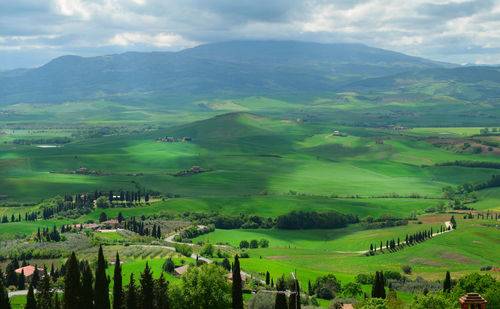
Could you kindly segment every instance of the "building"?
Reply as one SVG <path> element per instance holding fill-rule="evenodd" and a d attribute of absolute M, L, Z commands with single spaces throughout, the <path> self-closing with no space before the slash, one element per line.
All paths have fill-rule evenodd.
<path fill-rule="evenodd" d="M 24 275 L 29 283 L 32 277 L 35 272 L 35 267 L 30 265 L 27 266 L 23 267 L 22 267 L 15 270 L 16 273 L 19 274 L 23 273 L 24 270 Z M 41 276 L 44 270 L 45 269 L 39 268 L 37 268 L 38 274 Z"/>
<path fill-rule="evenodd" d="M 185 266 L 181 266 L 174 269 L 174 273 L 178 276 L 180 276 L 186 272 L 187 272 L 187 271 L 189 267 L 189 265 L 183 265 Z"/>

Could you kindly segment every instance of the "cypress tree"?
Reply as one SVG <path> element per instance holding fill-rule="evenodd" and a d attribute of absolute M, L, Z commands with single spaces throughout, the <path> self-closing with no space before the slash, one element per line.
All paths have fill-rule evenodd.
<path fill-rule="evenodd" d="M 97 266 L 95 278 L 95 288 L 94 292 L 95 300 L 95 309 L 110 309 L 109 294 L 109 283 L 106 276 L 106 264 L 103 253 L 102 244 L 99 249 L 98 256 Z"/>
<path fill-rule="evenodd" d="M 21 272 L 21 273 L 18 277 L 18 286 L 17 284 L 18 290 L 25 290 L 25 281 L 24 268 Z"/>
<path fill-rule="evenodd" d="M 313 295 L 312 286 L 311 287 L 311 282 L 309 279 L 308 281 L 308 292 L 309 296 Z"/>
<path fill-rule="evenodd" d="M 297 279 L 295 279 L 294 282 L 294 288 L 293 286 L 292 292 L 295 292 L 295 294 L 291 294 L 289 300 L 290 298 L 289 305 L 289 309 L 299 309 L 301 308 L 300 297 L 300 287 Z"/>
<path fill-rule="evenodd" d="M 53 291 L 52 288 L 50 278 L 48 274 L 46 268 L 37 289 L 37 300 L 39 308 L 52 308 Z"/>
<path fill-rule="evenodd" d="M 80 296 L 79 298 L 81 288 L 80 281 L 80 274 L 79 265 L 78 261 L 74 252 L 73 251 L 66 264 L 66 272 L 64 280 L 63 303 L 63 309 L 71 309 L 80 308 Z"/>
<path fill-rule="evenodd" d="M 54 293 L 54 307 L 52 308 L 57 309 L 61 309 L 61 306 L 58 294 L 56 293 Z"/>
<path fill-rule="evenodd" d="M 81 308 L 86 309 L 92 309 L 93 307 L 93 299 L 94 301 L 93 292 L 93 275 L 90 267 L 88 263 L 85 263 L 82 269 L 81 288 L 81 295 L 80 293 L 81 301 Z"/>
<path fill-rule="evenodd" d="M 113 293 L 113 309 L 121 309 L 123 305 L 123 297 L 122 282 L 122 278 L 120 260 L 118 252 L 117 251 L 116 256 L 114 271 L 114 275 L 113 280 L 114 280 Z"/>
<path fill-rule="evenodd" d="M 34 285 L 30 284 L 28 289 L 28 293 L 27 295 L 25 309 L 37 309 L 37 305 L 36 300 L 34 294 L 33 286 Z"/>
<path fill-rule="evenodd" d="M 383 273 L 382 271 L 376 271 L 375 277 L 374 280 L 372 287 L 372 298 L 381 298 L 385 299 L 386 295 L 385 291 Z"/>
<path fill-rule="evenodd" d="M 126 297 L 127 309 L 138 309 L 137 296 L 137 292 L 135 284 L 135 280 L 133 274 L 131 272 L 129 285 L 127 287 Z"/>
<path fill-rule="evenodd" d="M 8 296 L 8 292 L 4 284 L 3 278 L 0 277 L 0 308 L 11 309 L 10 301 Z"/>
<path fill-rule="evenodd" d="M 449 270 L 448 272 L 447 270 L 445 279 L 443 283 L 443 291 L 447 293 L 449 293 L 451 289 L 451 278 Z"/>
<path fill-rule="evenodd" d="M 383 275 L 383 271 L 380 271 L 379 277 L 379 281 L 380 281 L 378 285 L 379 289 L 378 293 L 379 293 L 380 298 L 384 299 L 386 298 L 385 283 L 384 277 Z"/>
<path fill-rule="evenodd" d="M 285 290 L 285 285 L 284 278 L 283 276 L 277 280 L 277 284 L 276 285 L 278 293 L 276 294 L 275 305 L 275 309 L 288 309 L 286 296 L 284 292 Z"/>
<path fill-rule="evenodd" d="M 232 275 L 232 308 L 235 309 L 243 309 L 242 283 L 241 275 L 240 270 L 240 265 L 238 256 L 236 253 L 234 260 Z"/>
<path fill-rule="evenodd" d="M 268 270 L 266 273 L 266 281 L 265 279 L 266 285 L 268 285 L 270 284 L 270 275 Z"/>
<path fill-rule="evenodd" d="M 160 277 L 156 280 L 155 279 L 154 298 L 154 308 L 157 309 L 169 309 L 170 305 L 168 295 L 168 284 L 169 284 L 165 279 L 162 272 Z"/>
<path fill-rule="evenodd" d="M 33 284 L 34 288 L 37 288 L 39 280 L 40 280 L 40 276 L 39 274 L 38 267 L 35 263 L 35 270 L 32 277 L 31 282 Z"/>
<path fill-rule="evenodd" d="M 152 277 L 152 273 L 148 265 L 148 262 L 146 262 L 146 265 L 143 273 L 141 273 L 141 277 L 140 281 L 141 285 L 141 289 L 140 308 L 152 308 L 153 306 L 153 300 L 154 296 L 153 292 L 154 288 L 154 282 Z"/>

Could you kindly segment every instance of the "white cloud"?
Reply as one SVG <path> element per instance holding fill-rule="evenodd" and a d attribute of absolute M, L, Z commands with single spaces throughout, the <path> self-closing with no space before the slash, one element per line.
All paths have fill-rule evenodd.
<path fill-rule="evenodd" d="M 200 44 L 193 41 L 186 40 L 181 36 L 177 34 L 169 33 L 160 33 L 153 35 L 147 33 L 137 32 L 126 32 L 124 33 L 116 34 L 109 42 L 110 45 L 114 45 L 127 46 L 137 44 L 143 44 L 150 45 L 158 47 L 171 47 L 175 46 L 184 47 L 190 47 Z"/>

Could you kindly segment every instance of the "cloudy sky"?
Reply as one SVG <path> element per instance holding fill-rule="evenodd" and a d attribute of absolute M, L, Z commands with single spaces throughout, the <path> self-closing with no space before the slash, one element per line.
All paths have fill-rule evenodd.
<path fill-rule="evenodd" d="M 55 57 L 67 54 L 90 56 L 117 53 L 127 51 L 148 51 L 157 50 L 174 51 L 210 42 L 244 39 L 296 40 L 322 42 L 355 42 L 437 60 L 459 63 L 500 64 L 500 0 L 448 0 L 287 0 L 12 0 L 0 0 L 0 69 L 38 66 Z"/>

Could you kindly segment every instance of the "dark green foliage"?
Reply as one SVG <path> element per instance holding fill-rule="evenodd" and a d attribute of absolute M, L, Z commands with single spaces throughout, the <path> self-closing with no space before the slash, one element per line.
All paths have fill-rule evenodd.
<path fill-rule="evenodd" d="M 449 270 L 448 272 L 447 270 L 445 279 L 443 283 L 443 291 L 449 293 L 451 289 L 451 278 Z"/>
<path fill-rule="evenodd" d="M 31 283 L 35 289 L 36 288 L 37 288 L 39 280 L 40 280 L 40 276 L 39 274 L 38 267 L 35 263 L 35 270 L 32 276 Z"/>
<path fill-rule="evenodd" d="M 103 253 L 102 246 L 100 246 L 98 253 L 97 267 L 95 277 L 95 287 L 94 291 L 95 303 L 95 309 L 110 309 L 109 294 L 109 283 L 106 274 L 106 262 Z"/>
<path fill-rule="evenodd" d="M 80 295 L 81 289 L 79 264 L 74 251 L 71 255 L 66 264 L 66 272 L 64 280 L 63 301 L 63 309 L 76 309 L 80 308 Z"/>
<path fill-rule="evenodd" d="M 300 211 L 293 211 L 286 215 L 278 216 L 276 220 L 276 227 L 282 229 L 306 229 L 310 228 L 325 229 L 329 229 L 345 227 L 349 223 L 355 223 L 359 222 L 359 218 L 354 215 L 345 215 L 335 211 L 316 212 L 314 211 L 310 212 Z"/>
<path fill-rule="evenodd" d="M 19 264 L 16 258 L 15 258 L 7 265 L 6 270 L 6 285 L 9 286 L 13 286 L 11 285 L 17 286 L 18 284 L 18 276 L 15 270 L 19 268 Z"/>
<path fill-rule="evenodd" d="M 37 306 L 36 299 L 35 299 L 33 286 L 34 285 L 30 284 L 28 289 L 28 293 L 27 295 L 25 309 L 37 309 Z"/>
<path fill-rule="evenodd" d="M 52 308 L 53 300 L 53 296 L 54 292 L 52 288 L 51 281 L 51 280 L 45 268 L 44 273 L 38 285 L 37 292 L 37 301 L 39 308 Z"/>
<path fill-rule="evenodd" d="M 162 267 L 164 271 L 169 272 L 167 273 L 172 273 L 175 269 L 175 265 L 172 259 L 170 257 L 166 259 Z"/>
<path fill-rule="evenodd" d="M 92 271 L 88 263 L 86 261 L 84 262 L 81 274 L 81 292 L 80 296 L 81 300 L 81 309 L 92 309 L 94 302 L 93 280 L 94 280 L 93 276 Z"/>
<path fill-rule="evenodd" d="M 3 278 L 0 278 L 0 308 L 11 309 L 10 301 L 8 297 L 8 292 L 5 286 L 4 285 Z"/>
<path fill-rule="evenodd" d="M 266 281 L 265 279 L 266 285 L 268 285 L 270 284 L 270 274 L 268 270 L 266 273 Z"/>
<path fill-rule="evenodd" d="M 242 283 L 240 265 L 238 255 L 236 255 L 234 259 L 232 274 L 232 308 L 235 309 L 243 309 Z"/>
<path fill-rule="evenodd" d="M 287 302 L 287 298 L 284 292 L 286 289 L 285 280 L 283 276 L 277 280 L 276 285 L 277 292 L 275 300 L 275 309 L 288 309 Z"/>
<path fill-rule="evenodd" d="M 385 299 L 386 295 L 385 288 L 385 284 L 384 280 L 383 271 L 377 271 L 375 275 L 374 281 L 372 287 L 372 297 L 375 298 L 380 298 Z"/>
<path fill-rule="evenodd" d="M 54 293 L 54 309 L 60 309 L 61 307 L 61 305 L 59 297 L 57 293 Z"/>
<path fill-rule="evenodd" d="M 240 240 L 239 248 L 242 249 L 249 248 L 250 246 L 248 241 L 246 240 L 242 240 L 241 242 Z"/>
<path fill-rule="evenodd" d="M 227 258 L 224 258 L 223 262 L 222 260 L 222 267 L 228 271 L 231 271 L 231 266 L 229 260 Z"/>
<path fill-rule="evenodd" d="M 24 268 L 20 274 L 19 273 L 18 279 L 18 283 L 17 288 L 20 290 L 24 290 L 25 288 L 25 281 L 26 279 L 24 273 Z"/>
<path fill-rule="evenodd" d="M 335 297 L 335 295 L 341 291 L 341 282 L 332 274 L 328 274 L 317 278 L 316 279 L 313 285 L 313 293 L 317 295 L 318 298 L 326 299 L 329 300 Z"/>
<path fill-rule="evenodd" d="M 126 295 L 126 299 L 127 309 L 138 309 L 138 293 L 137 289 L 135 285 L 135 280 L 133 274 L 131 272 L 129 284 L 127 286 Z"/>
<path fill-rule="evenodd" d="M 115 261 L 114 274 L 113 281 L 114 279 L 113 294 L 113 309 L 121 309 L 123 305 L 123 297 L 122 278 L 122 274 L 121 269 L 120 260 L 118 252 L 117 252 Z"/>
<path fill-rule="evenodd" d="M 147 261 L 146 264 L 144 271 L 141 273 L 141 277 L 140 281 L 141 285 L 141 289 L 140 302 L 139 301 L 140 308 L 152 308 L 153 306 L 154 294 L 153 289 L 154 291 L 154 281 L 153 281 L 151 269 L 150 270 L 149 266 Z"/>
<path fill-rule="evenodd" d="M 168 287 L 169 283 L 164 279 L 163 272 L 158 279 L 154 281 L 154 309 L 169 309 L 170 307 L 170 303 L 168 295 Z"/>
<path fill-rule="evenodd" d="M 101 212 L 100 216 L 99 217 L 99 222 L 102 222 L 107 221 L 107 214 L 105 212 Z"/>

